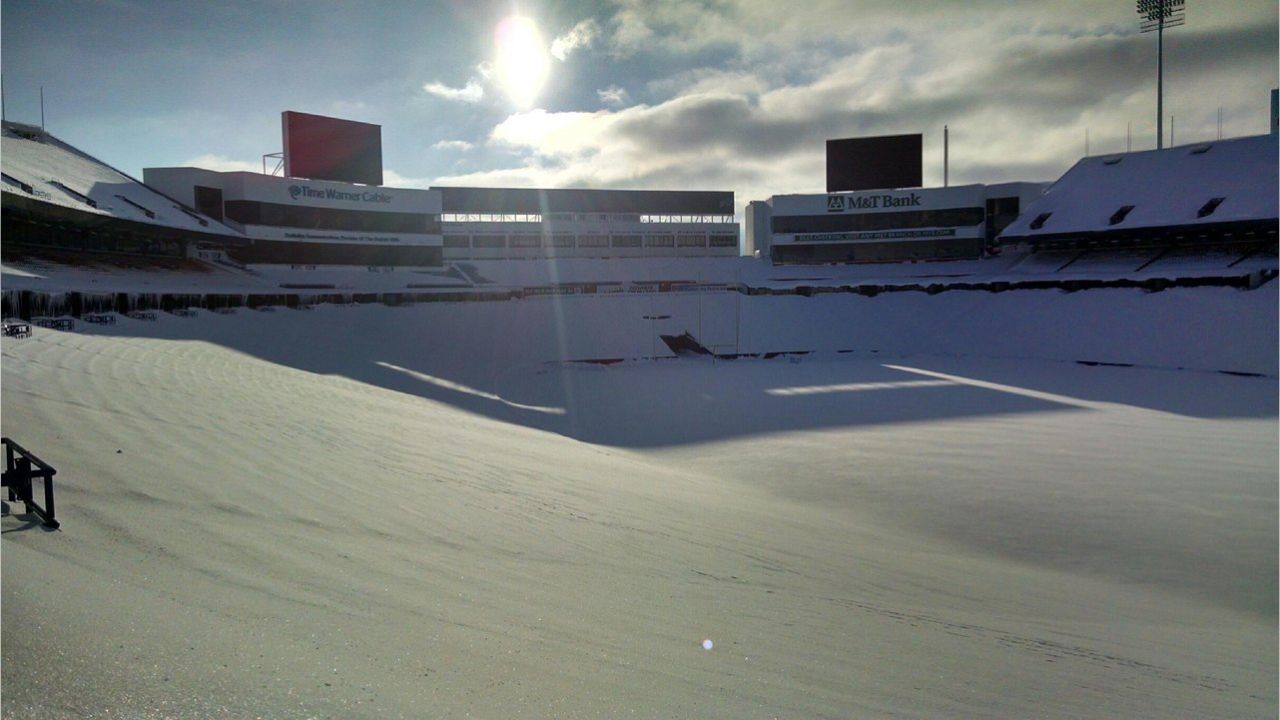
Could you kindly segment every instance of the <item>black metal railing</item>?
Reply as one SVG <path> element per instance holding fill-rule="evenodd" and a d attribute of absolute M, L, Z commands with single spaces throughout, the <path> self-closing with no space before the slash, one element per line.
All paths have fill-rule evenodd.
<path fill-rule="evenodd" d="M 51 528 L 59 528 L 59 523 L 55 518 L 55 509 L 53 487 L 53 477 L 56 473 L 55 469 L 9 438 L 0 438 L 4 446 L 6 461 L 2 485 L 7 488 L 9 501 L 21 500 L 24 504 L 26 513 L 34 513 L 44 520 L 44 526 Z M 43 507 L 34 501 L 33 486 L 36 479 L 43 479 Z"/>

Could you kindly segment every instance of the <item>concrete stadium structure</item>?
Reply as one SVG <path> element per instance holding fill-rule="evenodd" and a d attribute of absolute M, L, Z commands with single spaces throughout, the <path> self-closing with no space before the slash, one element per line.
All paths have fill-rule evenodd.
<path fill-rule="evenodd" d="M 440 201 L 439 192 L 280 177 L 248 172 L 217 172 L 196 168 L 146 168 L 143 175 L 146 183 L 195 207 L 198 211 L 224 223 L 244 235 L 248 242 L 231 250 L 232 257 L 244 263 L 321 264 L 440 266 L 441 262 Z"/>
<path fill-rule="evenodd" d="M 477 259 L 627 258 L 654 257 L 732 257 L 740 254 L 738 225 L 734 220 L 734 194 L 730 192 L 564 189 L 532 189 L 435 187 L 431 189 L 441 194 L 444 255 L 446 260 Z"/>
<path fill-rule="evenodd" d="M 746 248 L 778 263 L 889 262 L 901 261 L 975 259 L 995 252 L 994 240 L 1000 231 L 1017 217 L 1023 207 L 1041 194 L 1046 183 L 1019 182 L 988 185 L 976 184 L 943 188 L 894 189 L 802 195 L 781 195 L 749 203 L 746 215 Z"/>
<path fill-rule="evenodd" d="M 1278 134 L 1269 134 L 1186 145 L 1164 149 L 1082 158 L 1001 233 L 1001 242 L 1036 249 L 1133 246 L 1137 245 L 1190 246 L 1225 243 L 1262 243 L 1274 252 L 1280 208 L 1280 182 L 1277 178 Z"/>

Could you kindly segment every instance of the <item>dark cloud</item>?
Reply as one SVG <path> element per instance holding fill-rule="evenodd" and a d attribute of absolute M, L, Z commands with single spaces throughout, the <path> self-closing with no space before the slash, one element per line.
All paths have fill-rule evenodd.
<path fill-rule="evenodd" d="M 1047 48 L 1030 39 L 1018 44 L 996 61 L 996 69 L 987 76 L 975 79 L 973 86 L 980 89 L 978 96 L 985 102 L 1005 104 L 1036 115 L 1055 114 L 1062 110 L 1094 107 L 1110 98 L 1150 90 L 1154 78 L 1156 60 L 1155 37 L 1148 35 L 1085 38 Z M 1167 32 L 1165 53 L 1166 73 L 1184 78 L 1221 74 L 1223 68 L 1272 68 L 1273 78 L 1278 34 L 1275 28 L 1249 27 L 1195 33 L 1182 28 Z"/>
<path fill-rule="evenodd" d="M 778 16 L 776 6 L 755 8 L 657 3 L 647 16 L 636 2 L 633 28 L 667 28 L 635 42 L 646 58 L 663 57 L 679 71 L 647 80 L 646 103 L 575 120 L 573 133 L 504 133 L 500 139 L 523 148 L 529 157 L 564 160 L 541 180 L 529 167 L 523 176 L 535 184 L 613 187 L 733 188 L 741 201 L 820 188 L 826 138 L 910 132 L 925 133 L 925 183 L 941 182 L 941 128 L 952 127 L 951 181 L 988 182 L 1020 179 L 1053 180 L 1084 153 L 1086 129 L 1092 129 L 1092 152 L 1123 150 L 1131 123 L 1135 150 L 1154 145 L 1155 38 L 1138 34 L 1131 4 L 1120 13 L 1108 3 L 1087 2 L 1059 12 L 1046 3 L 1032 13 L 1025 4 L 988 3 L 980 13 L 953 12 L 955 4 L 930 5 L 906 18 L 898 3 L 875 3 L 874 13 L 892 19 L 851 41 L 848 28 L 818 25 L 813 7 L 797 7 L 809 20 Z M 1166 113 L 1178 112 L 1179 139 L 1209 132 L 1206 119 L 1222 104 L 1242 119 L 1226 135 L 1250 133 L 1249 106 L 1265 107 L 1267 90 L 1276 85 L 1277 35 L 1275 9 L 1256 4 L 1231 7 L 1232 12 L 1189 17 L 1187 25 L 1166 32 Z M 742 27 L 776 17 L 779 32 L 740 32 Z M 689 62 L 692 55 L 712 48 L 723 55 L 713 63 Z M 679 27 L 711 28 L 723 24 L 700 44 L 697 34 L 675 32 Z M 760 46 L 775 53 L 762 60 Z"/>
<path fill-rule="evenodd" d="M 1001 46 L 987 61 L 974 64 L 974 74 L 950 87 L 926 94 L 904 86 L 901 93 L 870 107 L 860 107 L 855 85 L 812 92 L 814 103 L 803 116 L 780 116 L 765 111 L 755 99 L 742 95 L 690 95 L 623 118 L 614 128 L 615 137 L 654 153 L 711 156 L 725 152 L 769 159 L 821 144 L 825 139 L 847 135 L 922 131 L 987 115 L 1004 115 L 1029 126 L 1072 124 L 1084 111 L 1095 111 L 1130 95 L 1152 91 L 1154 49 L 1145 37 L 1116 35 L 1073 39 L 1031 37 Z M 1169 63 L 1180 62 L 1183 77 L 1219 74 L 1222 66 L 1264 65 L 1275 58 L 1276 31 L 1271 28 L 1229 28 L 1217 31 L 1190 34 L 1168 48 Z"/>
<path fill-rule="evenodd" d="M 633 142 L 644 149 L 662 153 L 713 152 L 717 150 L 740 152 L 749 147 L 758 156 L 778 155 L 794 149 L 805 138 L 801 123 L 792 121 L 770 121 L 744 96 L 693 96 L 679 99 L 644 112 L 630 115 L 621 120 L 614 129 L 618 138 Z"/>

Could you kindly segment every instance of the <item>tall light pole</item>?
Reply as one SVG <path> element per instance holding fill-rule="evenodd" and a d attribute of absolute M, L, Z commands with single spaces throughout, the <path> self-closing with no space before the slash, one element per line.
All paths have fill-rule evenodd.
<path fill-rule="evenodd" d="M 1163 77 L 1163 30 L 1167 27 L 1175 27 L 1185 24 L 1185 0 L 1136 0 L 1136 10 L 1140 17 L 1140 34 L 1156 30 L 1157 37 L 1157 149 L 1163 149 L 1163 99 L 1162 95 Z"/>

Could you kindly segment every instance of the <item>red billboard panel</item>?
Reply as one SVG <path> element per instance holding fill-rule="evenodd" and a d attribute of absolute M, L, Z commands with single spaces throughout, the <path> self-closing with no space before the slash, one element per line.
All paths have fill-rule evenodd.
<path fill-rule="evenodd" d="M 383 181 L 381 142 L 381 126 L 285 110 L 282 114 L 283 141 L 286 176 L 318 180 L 327 180 L 376 185 L 381 185 Z"/>
<path fill-rule="evenodd" d="M 920 187 L 922 183 L 922 134 L 885 136 L 827 140 L 827 192 L 835 192 Z"/>

